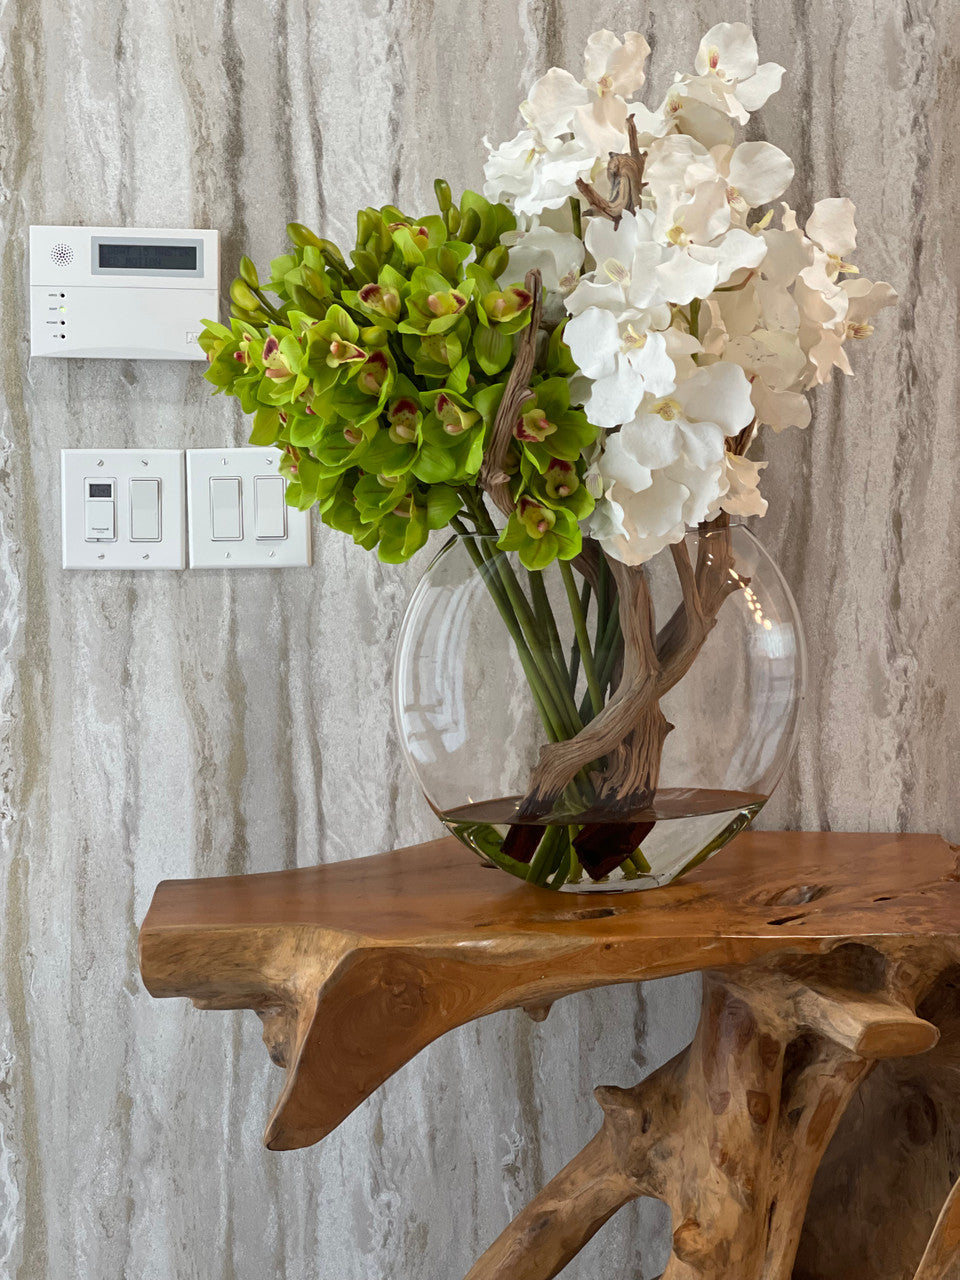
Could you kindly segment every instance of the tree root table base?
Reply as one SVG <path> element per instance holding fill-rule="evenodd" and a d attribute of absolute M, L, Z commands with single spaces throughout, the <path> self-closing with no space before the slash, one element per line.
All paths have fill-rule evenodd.
<path fill-rule="evenodd" d="M 274 1151 L 303 1147 L 323 1138 L 403 1064 L 446 1031 L 497 1010 L 522 1006 L 538 1018 L 560 997 L 597 986 L 703 971 L 703 1005 L 692 1045 L 631 1089 L 598 1088 L 602 1122 L 597 1135 L 532 1201 L 471 1269 L 467 1280 L 544 1280 L 557 1275 L 616 1210 L 641 1195 L 662 1199 L 672 1210 L 672 1248 L 665 1280 L 960 1280 L 960 851 L 938 837 L 747 832 L 678 886 L 632 894 L 558 894 L 524 885 L 482 865 L 452 839 L 349 862 L 278 873 L 161 883 L 141 929 L 141 970 L 152 995 L 190 997 L 199 1008 L 256 1010 L 271 1058 L 287 1075 L 264 1138 Z"/>

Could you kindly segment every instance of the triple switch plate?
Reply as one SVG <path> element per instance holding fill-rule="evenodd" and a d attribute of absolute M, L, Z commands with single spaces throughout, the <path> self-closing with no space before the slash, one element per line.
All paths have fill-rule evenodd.
<path fill-rule="evenodd" d="M 270 447 L 210 450 L 63 450 L 62 458 L 63 566 L 67 569 L 181 569 L 186 567 L 188 544 L 191 568 L 279 567 L 311 564 L 310 515 L 285 505 L 286 478 L 279 473 L 280 452 Z"/>

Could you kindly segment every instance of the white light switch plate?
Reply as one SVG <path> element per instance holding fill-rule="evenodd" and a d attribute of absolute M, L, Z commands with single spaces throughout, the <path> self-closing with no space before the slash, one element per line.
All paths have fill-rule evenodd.
<path fill-rule="evenodd" d="M 63 568 L 68 569 L 183 569 L 186 563 L 184 495 L 184 456 L 181 450 L 62 450 L 61 455 L 61 491 Z"/>
<path fill-rule="evenodd" d="M 285 505 L 284 497 L 286 481 L 278 472 L 282 453 L 274 448 L 246 447 L 240 448 L 188 450 L 186 454 L 190 566 L 196 568 L 231 568 L 307 566 L 311 563 L 310 514 Z"/>

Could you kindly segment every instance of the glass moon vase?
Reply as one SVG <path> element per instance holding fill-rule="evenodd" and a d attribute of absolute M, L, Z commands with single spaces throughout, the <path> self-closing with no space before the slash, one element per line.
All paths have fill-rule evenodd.
<path fill-rule="evenodd" d="M 641 567 L 629 569 L 605 558 L 594 543 L 578 560 L 529 572 L 491 536 L 455 535 L 435 558 L 414 592 L 401 626 L 394 672 L 394 712 L 405 757 L 429 804 L 447 829 L 486 862 L 538 886 L 572 892 L 634 890 L 667 885 L 717 852 L 762 809 L 781 776 L 795 746 L 805 673 L 803 637 L 795 602 L 776 565 L 746 526 L 703 526 Z"/>

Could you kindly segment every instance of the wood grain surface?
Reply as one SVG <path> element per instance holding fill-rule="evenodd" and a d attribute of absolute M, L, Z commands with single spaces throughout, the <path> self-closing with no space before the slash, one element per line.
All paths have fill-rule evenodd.
<path fill-rule="evenodd" d="M 799 1247 L 806 1280 L 829 1280 L 838 1257 L 876 1254 L 862 1244 L 871 1211 L 838 1222 L 835 1207 L 854 1179 L 872 1188 L 890 1165 L 876 1131 L 832 1141 L 849 1103 L 878 1065 L 915 1061 L 912 1084 L 939 1125 L 935 1081 L 944 1095 L 942 1113 L 959 1110 L 956 1060 L 960 1054 L 960 865 L 957 848 L 934 836 L 746 832 L 690 878 L 670 888 L 630 893 L 562 895 L 511 881 L 449 838 L 332 867 L 162 883 L 139 934 L 142 975 L 154 996 L 188 996 L 202 1008 L 251 1008 L 260 1015 L 268 1051 L 287 1076 L 264 1139 L 274 1151 L 303 1147 L 327 1135 L 393 1072 L 438 1036 L 484 1014 L 523 1005 L 538 1019 L 557 998 L 591 987 L 705 970 L 700 1026 L 690 1045 L 632 1089 L 597 1089 L 605 1119 L 599 1133 L 531 1202 L 471 1268 L 467 1280 L 553 1280 L 618 1210 L 642 1195 L 663 1200 L 671 1209 L 672 1245 L 664 1280 L 790 1280 Z M 942 1191 L 949 1144 L 899 1173 L 900 1190 L 911 1189 L 901 1225 L 869 1280 L 948 1280 L 960 1265 L 955 1190 Z M 809 1216 L 806 1207 L 825 1156 L 841 1182 L 820 1177 Z M 912 1102 L 895 1075 L 889 1102 Z"/>
<path fill-rule="evenodd" d="M 301 1147 L 322 1138 L 391 1074 L 443 1032 L 498 1009 L 539 1004 L 588 988 L 746 963 L 783 950 L 818 953 L 839 939 L 912 939 L 917 945 L 955 936 L 960 918 L 958 851 L 938 837 L 747 832 L 687 879 L 669 888 L 611 895 L 554 895 L 488 868 L 451 838 L 343 864 L 248 876 L 165 882 L 159 885 L 140 932 L 141 973 L 154 996 L 187 996 L 206 1008 L 253 1008 L 263 1016 L 271 1056 L 288 1071 L 285 1088 L 267 1127 L 266 1144 L 274 1149 Z"/>

